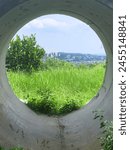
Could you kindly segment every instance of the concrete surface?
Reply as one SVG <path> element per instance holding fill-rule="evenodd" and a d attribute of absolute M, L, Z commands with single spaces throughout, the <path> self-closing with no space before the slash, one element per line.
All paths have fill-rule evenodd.
<path fill-rule="evenodd" d="M 9 147 L 20 146 L 25 148 L 25 150 L 99 150 L 99 140 L 96 138 L 100 135 L 99 127 L 99 123 L 93 120 L 93 115 L 91 111 L 101 109 L 105 111 L 105 119 L 112 119 L 112 63 L 112 44 L 112 34 L 113 21 L 112 0 L 0 0 L 0 145 L 8 148 Z M 47 14 L 64 14 L 72 16 L 77 18 L 85 22 L 91 26 L 96 32 L 102 41 L 106 50 L 108 60 L 106 74 L 103 85 L 96 97 L 87 105 L 83 108 L 79 110 L 62 117 L 50 117 L 42 115 L 41 116 L 36 114 L 28 108 L 21 102 L 17 99 L 11 90 L 6 76 L 5 63 L 5 58 L 9 42 L 16 32 L 24 25 L 33 19 L 42 15 L 46 15 Z"/>

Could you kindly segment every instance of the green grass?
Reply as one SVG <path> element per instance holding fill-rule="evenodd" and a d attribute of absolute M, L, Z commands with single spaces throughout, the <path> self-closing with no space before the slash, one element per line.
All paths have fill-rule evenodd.
<path fill-rule="evenodd" d="M 11 72 L 13 71 L 7 72 L 7 74 L 8 78 L 14 92 L 19 99 L 22 99 L 26 101 L 28 106 L 37 112 L 44 113 L 50 115 L 56 115 L 65 114 L 77 109 L 81 108 L 83 106 L 91 99 L 95 96 L 102 84 L 104 76 L 105 68 L 104 70 L 103 64 L 99 64 L 92 67 L 81 65 L 80 67 L 73 66 L 65 67 L 57 67 L 46 70 L 30 73 L 32 74 L 21 72 Z"/>

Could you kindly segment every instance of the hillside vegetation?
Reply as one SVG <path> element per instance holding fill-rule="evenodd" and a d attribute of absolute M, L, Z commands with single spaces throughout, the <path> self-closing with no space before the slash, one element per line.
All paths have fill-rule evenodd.
<path fill-rule="evenodd" d="M 37 44 L 35 35 L 28 36 L 24 36 L 21 39 L 17 34 L 16 38 L 12 39 L 10 42 L 6 59 L 7 77 L 8 75 L 9 82 L 14 92 L 18 98 L 29 106 L 33 110 L 37 113 L 43 113 L 49 115 L 62 115 L 71 112 L 80 108 L 90 101 L 96 94 L 101 86 L 103 81 L 105 69 L 105 63 L 100 64 L 100 63 L 96 64 L 76 63 L 77 59 L 78 61 L 84 58 L 88 60 L 93 58 L 93 61 L 95 61 L 96 56 L 75 54 L 77 56 L 70 54 L 60 53 L 60 57 L 63 58 L 71 60 L 73 62 L 67 62 L 63 60 L 59 60 L 56 56 L 51 57 L 45 56 L 45 50 Z M 102 60 L 102 56 L 100 59 Z"/>
<path fill-rule="evenodd" d="M 50 115 L 58 115 L 65 114 L 78 109 L 85 105 L 87 103 L 95 96 L 102 84 L 104 76 L 104 70 L 105 72 L 104 66 L 103 64 L 93 65 L 76 65 L 62 61 L 53 59 L 49 59 L 48 61 L 44 62 L 44 66 L 41 70 L 30 73 L 20 72 L 22 71 L 16 72 L 11 71 L 7 72 L 8 78 L 13 90 L 17 97 L 26 103 L 32 109 L 38 113 L 42 113 Z"/>

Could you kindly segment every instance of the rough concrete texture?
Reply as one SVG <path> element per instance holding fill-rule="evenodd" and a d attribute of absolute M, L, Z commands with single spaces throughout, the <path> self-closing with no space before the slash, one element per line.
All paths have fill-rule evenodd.
<path fill-rule="evenodd" d="M 19 146 L 25 148 L 25 150 L 99 150 L 99 140 L 97 139 L 100 133 L 99 128 L 99 122 L 94 121 L 92 111 L 95 110 L 101 109 L 105 111 L 105 119 L 112 119 L 112 52 L 112 29 L 113 25 L 112 21 L 113 19 L 112 4 L 112 0 L 0 0 L 0 145 L 8 148 L 9 147 Z M 6 76 L 5 63 L 5 58 L 9 42 L 16 32 L 24 25 L 33 19 L 42 15 L 46 15 L 47 14 L 64 14 L 72 16 L 77 18 L 85 22 L 91 26 L 96 32 L 102 41 L 105 47 L 108 59 L 106 74 L 103 85 L 96 97 L 87 105 L 83 108 L 79 110 L 62 117 L 50 117 L 42 115 L 37 115 L 21 102 L 18 100 L 11 90 Z"/>

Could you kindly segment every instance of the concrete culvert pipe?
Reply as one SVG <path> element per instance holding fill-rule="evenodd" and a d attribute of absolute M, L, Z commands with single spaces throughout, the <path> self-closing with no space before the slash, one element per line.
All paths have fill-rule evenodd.
<path fill-rule="evenodd" d="M 0 0 L 0 146 L 8 148 L 15 147 L 22 147 L 26 150 L 100 150 L 100 144 L 98 138 L 100 133 L 99 128 L 99 123 L 92 119 L 94 118 L 92 111 L 100 109 L 105 111 L 104 113 L 106 119 L 112 119 L 112 53 L 112 29 L 113 25 L 112 21 L 113 19 L 112 4 L 112 0 L 46 0 Z M 9 42 L 16 32 L 24 25 L 33 19 L 42 15 L 46 15 L 47 14 L 64 14 L 72 16 L 81 20 L 85 22 L 91 26 L 95 31 L 98 35 L 102 41 L 106 51 L 107 57 L 107 66 L 106 73 L 103 85 L 100 90 L 96 97 L 94 97 L 88 105 L 79 110 L 62 117 L 50 117 L 43 115 L 37 115 L 21 102 L 19 101 L 13 93 L 9 85 L 6 74 L 5 64 L 5 60 L 8 46 Z"/>

